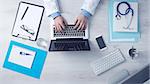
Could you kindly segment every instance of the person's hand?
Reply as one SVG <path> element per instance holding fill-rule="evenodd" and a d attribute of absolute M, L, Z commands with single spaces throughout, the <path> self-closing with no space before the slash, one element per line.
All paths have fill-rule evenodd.
<path fill-rule="evenodd" d="M 54 19 L 54 24 L 57 32 L 62 32 L 63 30 L 63 28 L 64 30 L 66 25 L 67 27 L 67 21 L 61 16 L 59 16 Z"/>
<path fill-rule="evenodd" d="M 74 28 L 78 30 L 85 30 L 87 26 L 88 20 L 88 18 L 82 14 L 80 14 L 76 19 L 75 23 L 75 27 Z"/>

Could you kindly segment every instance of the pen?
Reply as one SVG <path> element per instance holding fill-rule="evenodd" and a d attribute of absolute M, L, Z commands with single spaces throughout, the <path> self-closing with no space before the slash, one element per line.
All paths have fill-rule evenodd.
<path fill-rule="evenodd" d="M 32 54 L 21 52 L 20 51 L 20 55 L 28 55 L 28 56 Z"/>
<path fill-rule="evenodd" d="M 22 21 L 29 7 L 27 7 L 21 19 Z"/>

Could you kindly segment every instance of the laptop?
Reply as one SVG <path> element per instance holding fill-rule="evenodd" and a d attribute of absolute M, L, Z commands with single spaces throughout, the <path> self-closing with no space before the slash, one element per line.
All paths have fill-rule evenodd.
<path fill-rule="evenodd" d="M 149 64 L 142 69 L 135 73 L 135 74 L 133 74 L 125 79 L 126 79 L 119 83 L 119 84 L 147 84 L 146 82 L 149 82 L 150 76 L 149 74 L 150 74 L 150 65 Z M 148 84 L 149 84 L 149 83 Z"/>
<path fill-rule="evenodd" d="M 75 25 L 71 25 L 73 24 L 66 26 L 66 28 L 62 31 L 64 32 L 58 32 L 55 30 L 55 26 L 51 25 L 51 40 L 50 44 L 49 51 L 90 51 L 90 48 L 88 38 L 88 25 L 87 28 L 84 30 L 79 30 L 79 31 L 75 29 L 74 28 Z"/>

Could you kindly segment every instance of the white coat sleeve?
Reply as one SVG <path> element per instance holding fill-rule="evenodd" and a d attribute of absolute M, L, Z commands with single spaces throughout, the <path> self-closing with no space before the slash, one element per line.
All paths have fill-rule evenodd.
<path fill-rule="evenodd" d="M 101 0 L 84 0 L 84 2 L 81 8 L 81 11 L 83 9 L 87 11 L 93 15 L 94 14 L 97 7 L 100 1 Z"/>
<path fill-rule="evenodd" d="M 57 12 L 60 12 L 58 4 L 58 1 L 56 0 L 43 0 L 44 2 L 46 12 L 47 16 L 51 16 L 49 15 L 53 14 Z"/>

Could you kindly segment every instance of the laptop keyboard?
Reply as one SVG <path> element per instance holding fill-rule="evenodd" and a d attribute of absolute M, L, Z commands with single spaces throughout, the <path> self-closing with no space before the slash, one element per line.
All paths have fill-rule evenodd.
<path fill-rule="evenodd" d="M 69 25 L 61 32 L 57 32 L 54 26 L 53 30 L 54 32 L 54 37 L 84 37 L 85 35 L 85 30 L 78 30 L 74 29 L 74 25 Z"/>

